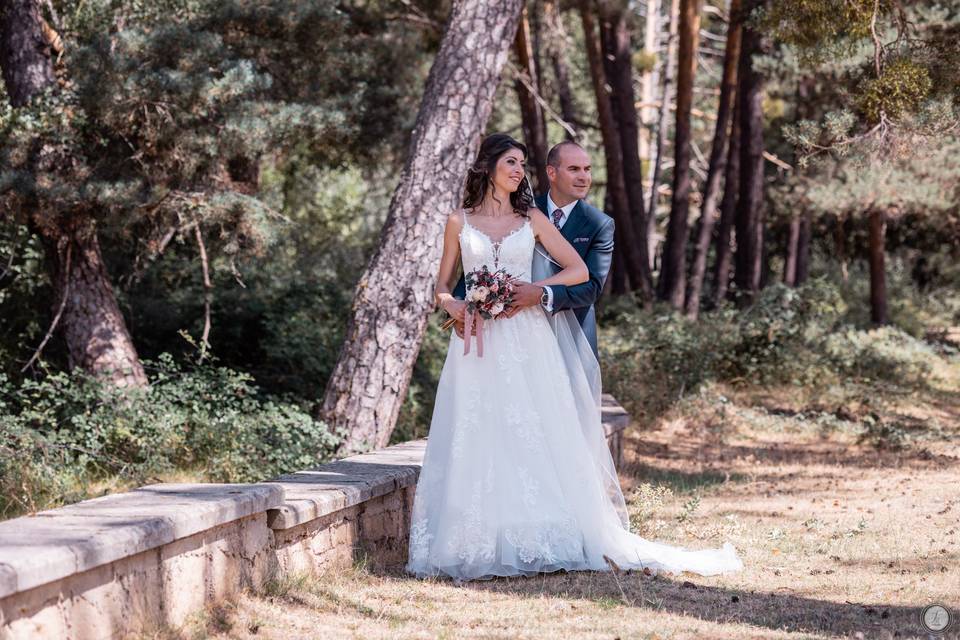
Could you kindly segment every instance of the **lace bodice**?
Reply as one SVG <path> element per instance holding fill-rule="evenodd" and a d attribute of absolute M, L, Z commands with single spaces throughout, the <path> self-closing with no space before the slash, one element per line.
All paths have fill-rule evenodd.
<path fill-rule="evenodd" d="M 530 281 L 535 239 L 530 220 L 526 218 L 521 225 L 496 242 L 484 232 L 470 224 L 468 216 L 464 216 L 464 224 L 460 234 L 461 256 L 464 274 L 485 265 L 492 271 L 502 268 L 518 279 Z"/>

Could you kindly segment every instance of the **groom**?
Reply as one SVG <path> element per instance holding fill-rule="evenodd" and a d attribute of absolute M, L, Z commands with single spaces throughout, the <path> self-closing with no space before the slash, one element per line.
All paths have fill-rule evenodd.
<path fill-rule="evenodd" d="M 614 220 L 583 200 L 592 184 L 590 157 L 580 145 L 571 141 L 564 141 L 554 146 L 548 153 L 546 170 L 550 187 L 548 192 L 535 198 L 536 206 L 549 217 L 585 262 L 589 272 L 589 280 L 574 286 L 554 285 L 542 287 L 528 283 L 521 283 L 514 297 L 514 307 L 506 313 L 512 315 L 523 308 L 542 305 L 550 314 L 569 309 L 573 310 L 594 352 L 598 357 L 596 320 L 594 305 L 599 299 L 610 268 L 614 243 Z M 463 299 L 465 294 L 464 280 L 462 276 L 454 291 L 454 297 Z M 457 325 L 457 332 L 462 338 L 463 325 Z M 542 252 L 543 248 L 538 245 L 537 251 Z M 553 263 L 558 271 L 560 266 Z"/>

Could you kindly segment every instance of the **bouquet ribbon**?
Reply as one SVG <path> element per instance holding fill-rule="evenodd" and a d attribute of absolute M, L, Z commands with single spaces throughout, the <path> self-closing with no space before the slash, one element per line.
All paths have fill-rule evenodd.
<path fill-rule="evenodd" d="M 482 340 L 483 317 L 479 312 L 475 311 L 474 312 L 465 314 L 464 339 L 464 355 L 468 355 L 470 351 L 471 338 L 474 328 L 476 329 L 477 357 L 483 357 L 483 338 Z"/>

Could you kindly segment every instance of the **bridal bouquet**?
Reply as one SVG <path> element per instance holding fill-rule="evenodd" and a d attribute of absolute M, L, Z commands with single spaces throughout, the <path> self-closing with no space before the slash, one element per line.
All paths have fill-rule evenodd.
<path fill-rule="evenodd" d="M 469 354 L 471 335 L 477 335 L 477 355 L 482 358 L 482 321 L 495 318 L 512 306 L 515 289 L 515 277 L 503 269 L 491 272 L 487 266 L 483 266 L 465 274 L 466 296 L 467 307 L 465 313 L 464 340 L 464 355 Z M 446 329 L 453 325 L 454 321 L 451 317 L 442 327 Z"/>

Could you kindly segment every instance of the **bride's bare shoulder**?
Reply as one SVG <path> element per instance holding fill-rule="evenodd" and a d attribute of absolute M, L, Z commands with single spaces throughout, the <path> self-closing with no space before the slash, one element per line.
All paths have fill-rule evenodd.
<path fill-rule="evenodd" d="M 464 215 L 465 213 L 463 209 L 457 209 L 449 213 L 445 225 L 445 230 L 459 233 L 462 229 L 464 225 Z"/>
<path fill-rule="evenodd" d="M 543 213 L 542 211 L 535 207 L 533 207 L 528 210 L 527 215 L 531 222 L 531 225 L 535 228 L 533 229 L 538 229 L 543 223 L 548 221 L 547 217 Z"/>

